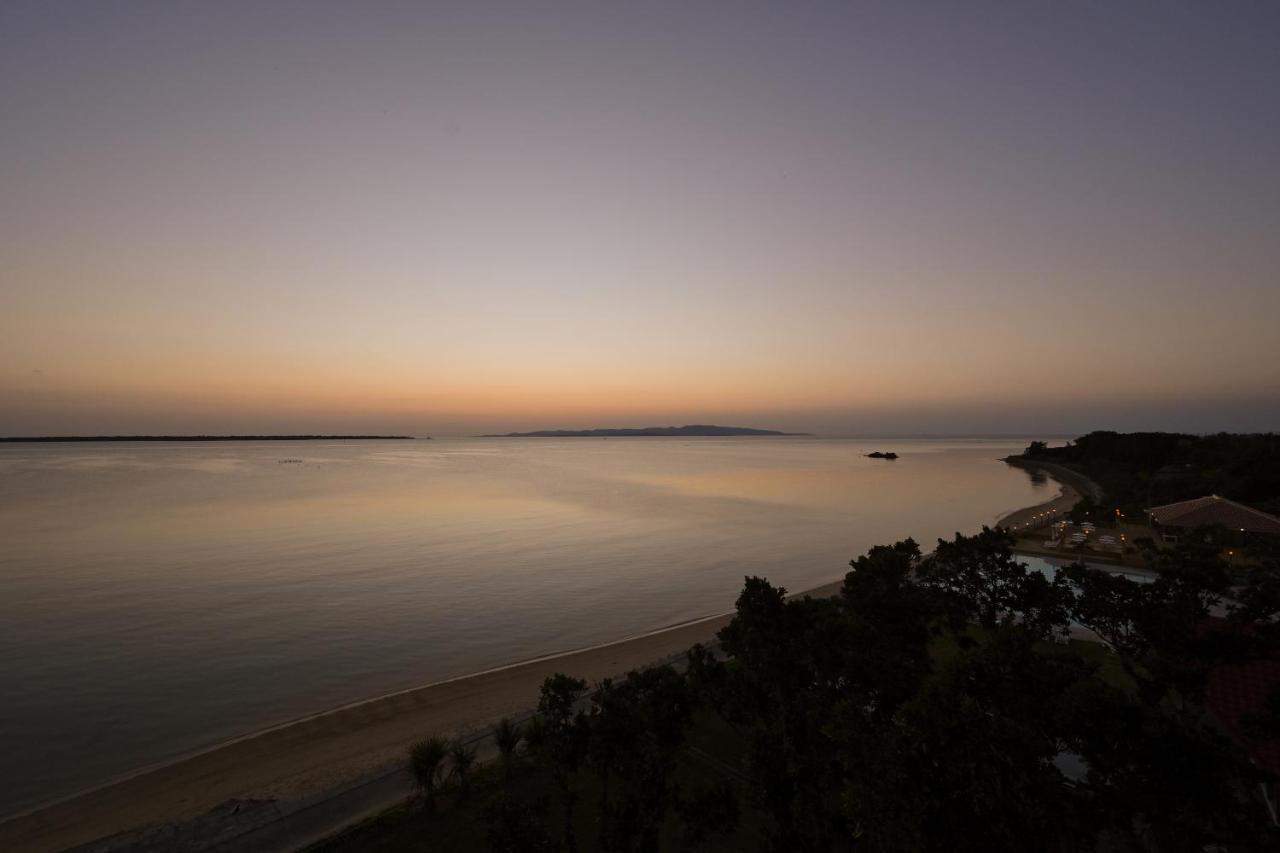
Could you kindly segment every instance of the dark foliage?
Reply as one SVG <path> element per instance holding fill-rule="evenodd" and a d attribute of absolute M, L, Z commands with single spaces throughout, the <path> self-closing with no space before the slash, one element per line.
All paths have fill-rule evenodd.
<path fill-rule="evenodd" d="M 471 773 L 477 758 L 477 751 L 475 747 L 457 739 L 449 748 L 449 755 L 452 765 L 452 775 L 457 781 L 461 794 L 464 799 L 469 795 L 469 785 Z"/>
<path fill-rule="evenodd" d="M 772 851 L 1057 851 L 1106 849 L 1199 850 L 1210 844 L 1274 845 L 1256 794 L 1257 771 L 1208 719 L 1203 700 L 1213 667 L 1276 654 L 1280 639 L 1280 568 L 1267 563 L 1243 587 L 1229 588 L 1225 568 L 1211 550 L 1192 544 L 1160 558 L 1160 579 L 1147 585 L 1074 565 L 1049 580 L 1018 562 L 1002 532 L 988 530 L 942 542 L 928 559 L 911 540 L 872 549 L 852 563 L 838 598 L 791 598 L 762 578 L 747 577 L 732 620 L 718 635 L 726 660 L 701 645 L 690 650 L 683 672 L 665 665 L 599 684 L 586 711 L 578 708 L 584 683 L 558 676 L 548 680 L 529 738 L 532 753 L 555 774 L 567 816 L 574 806 L 573 771 L 592 773 L 597 786 L 599 849 L 614 851 L 692 850 L 735 828 L 744 813 L 760 831 L 760 849 Z M 744 804 L 735 793 L 736 782 L 681 790 L 675 770 L 699 706 L 712 709 L 740 734 L 749 798 Z M 1118 666 L 1108 668 L 1057 640 L 1071 621 L 1088 625 L 1109 643 Z M 526 828 L 531 839 L 545 839 L 545 823 L 511 806 L 495 818 L 491 839 L 509 839 Z M 1264 712 L 1255 723 L 1260 733 L 1273 733 L 1274 714 Z M 564 850 L 576 844 L 566 822 Z"/>
<path fill-rule="evenodd" d="M 1147 508 L 1215 493 L 1269 512 L 1280 512 L 1280 434 L 1222 434 L 1199 436 L 1171 433 L 1122 433 L 1099 431 L 1081 437 L 1063 447 L 1049 448 L 1036 441 L 1027 449 L 1027 456 L 1059 463 L 1084 472 L 1103 488 L 1107 503 L 1104 511 L 1119 510 L 1133 516 Z"/>
<path fill-rule="evenodd" d="M 504 717 L 490 729 L 502 760 L 505 782 L 510 782 L 516 752 L 524 736 L 517 725 L 508 718 Z"/>
<path fill-rule="evenodd" d="M 546 803 L 525 804 L 503 797 L 486 809 L 487 839 L 490 850 L 494 853 L 553 853 L 559 846 L 552 840 L 545 826 Z"/>
<path fill-rule="evenodd" d="M 560 793 L 563 818 L 563 848 L 570 853 L 577 849 L 573 815 L 579 795 L 573 784 L 573 777 L 585 758 L 588 741 L 585 715 L 575 707 L 587 686 L 585 681 L 558 674 L 547 679 L 542 688 L 538 706 L 539 715 L 525 735 L 531 754 L 550 768 L 556 786 Z"/>
<path fill-rule="evenodd" d="M 429 810 L 434 810 L 436 793 L 442 781 L 445 758 L 449 747 L 442 738 L 430 737 L 414 745 L 410 751 L 410 770 L 424 798 L 424 803 Z"/>

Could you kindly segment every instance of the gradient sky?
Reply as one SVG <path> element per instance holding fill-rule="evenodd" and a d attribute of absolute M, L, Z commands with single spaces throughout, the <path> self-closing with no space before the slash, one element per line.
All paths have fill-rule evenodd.
<path fill-rule="evenodd" d="M 155 432 L 387 431 L 441 434 L 528 428 L 726 422 L 843 434 L 1075 432 L 1094 428 L 1277 429 L 1280 405 L 1280 3 L 900 3 L 74 3 L 6 1 L 0 17 L 0 434 Z"/>

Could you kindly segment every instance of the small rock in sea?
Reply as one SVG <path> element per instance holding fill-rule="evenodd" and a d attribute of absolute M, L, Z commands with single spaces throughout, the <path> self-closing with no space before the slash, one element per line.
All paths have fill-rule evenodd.
<path fill-rule="evenodd" d="M 866 455 L 870 458 L 893 460 L 898 458 L 898 454 L 892 451 L 888 452 L 876 451 Z"/>

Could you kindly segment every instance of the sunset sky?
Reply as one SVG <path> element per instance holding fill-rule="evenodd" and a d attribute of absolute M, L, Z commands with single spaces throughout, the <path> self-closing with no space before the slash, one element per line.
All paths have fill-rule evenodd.
<path fill-rule="evenodd" d="M 1280 11 L 1276 2 L 919 4 L 726 2 L 73 3 L 6 1 L 0 19 L 0 434 L 383 431 L 438 435 L 514 429 L 717 422 L 842 434 L 1071 432 L 1092 429 L 1276 430 L 1280 425 Z"/>

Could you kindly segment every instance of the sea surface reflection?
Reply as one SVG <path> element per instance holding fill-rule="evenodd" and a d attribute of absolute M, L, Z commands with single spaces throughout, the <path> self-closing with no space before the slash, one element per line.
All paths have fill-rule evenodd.
<path fill-rule="evenodd" d="M 799 438 L 685 439 L 471 439 L 409 442 L 29 445 L 0 447 L 0 712 L 0 815 L 239 734 L 353 700 L 542 654 L 599 643 L 730 608 L 744 575 L 763 575 L 794 590 L 840 578 L 849 559 L 872 545 L 912 535 L 925 544 L 1051 496 L 1056 487 L 996 461 L 1026 443 L 976 440 L 874 442 Z M 902 457 L 892 462 L 864 458 L 873 449 L 895 449 Z"/>

